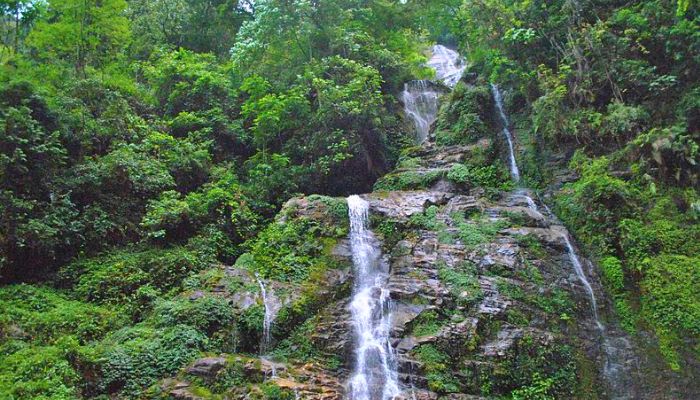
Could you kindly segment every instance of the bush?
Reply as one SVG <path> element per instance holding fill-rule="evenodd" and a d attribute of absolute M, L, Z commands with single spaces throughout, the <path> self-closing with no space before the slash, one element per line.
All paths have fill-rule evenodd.
<path fill-rule="evenodd" d="M 608 289 L 615 293 L 620 293 L 624 291 L 624 273 L 622 264 L 618 258 L 610 256 L 600 260 L 600 266 L 603 273 L 603 277 Z"/>
<path fill-rule="evenodd" d="M 145 288 L 150 288 L 157 294 L 179 289 L 184 278 L 209 266 L 212 261 L 208 255 L 199 254 L 182 247 L 177 247 L 171 249 L 123 250 L 100 257 L 76 261 L 66 267 L 60 272 L 59 279 L 62 283 L 73 287 L 77 295 L 86 300 L 101 303 L 121 304 L 135 312 L 145 305 L 140 303 L 146 293 Z"/>
<path fill-rule="evenodd" d="M 689 257 L 677 255 L 663 255 L 646 260 L 643 264 L 643 277 L 640 284 L 642 292 L 641 298 L 642 312 L 647 321 L 653 326 L 660 338 L 662 350 L 674 369 L 681 368 L 673 353 L 689 348 L 683 345 L 680 338 L 684 338 L 690 341 L 692 350 L 693 342 L 697 346 L 697 339 L 700 335 L 700 271 L 698 267 L 700 263 L 700 257 Z M 694 347 L 695 357 L 700 356 L 696 347 Z"/>
<path fill-rule="evenodd" d="M 100 356 L 95 362 L 98 366 L 101 374 L 97 387 L 102 394 L 119 393 L 128 397 L 133 397 L 162 377 L 174 373 L 194 359 L 201 351 L 205 350 L 208 342 L 206 337 L 194 328 L 186 325 L 177 325 L 161 329 L 156 329 L 140 325 L 119 330 L 109 337 L 102 345 Z"/>
<path fill-rule="evenodd" d="M 451 373 L 450 357 L 432 344 L 421 345 L 421 346 L 414 350 L 416 358 L 422 363 L 428 382 L 428 386 L 430 390 L 440 393 L 451 393 L 458 392 L 460 387 L 459 382 Z"/>
<path fill-rule="evenodd" d="M 447 174 L 447 179 L 457 184 L 466 185 L 470 187 L 494 188 L 502 190 L 509 190 L 512 186 L 512 182 L 505 171 L 495 165 L 481 166 L 472 166 L 461 164 L 454 164 Z"/>
<path fill-rule="evenodd" d="M 273 222 L 254 240 L 245 245 L 250 251 L 244 254 L 236 261 L 236 265 L 258 272 L 264 278 L 299 282 L 308 278 L 313 271 L 324 270 L 335 265 L 335 261 L 330 258 L 330 251 L 336 242 L 336 238 L 328 237 L 319 240 L 324 234 L 324 228 L 314 221 L 306 219 L 286 221 L 285 223 Z"/>
<path fill-rule="evenodd" d="M 440 280 L 444 282 L 452 295 L 461 306 L 470 306 L 474 304 L 482 298 L 483 294 L 478 278 L 478 273 L 475 266 L 470 262 L 466 261 L 454 268 L 450 268 L 446 266 L 440 266 L 438 272 Z"/>
<path fill-rule="evenodd" d="M 192 300 L 182 297 L 178 297 L 171 300 L 162 300 L 156 303 L 153 313 L 156 326 L 164 328 L 180 324 L 191 326 L 210 337 L 220 329 L 230 327 L 235 321 L 234 310 L 226 299 L 222 297 L 208 295 L 197 299 Z"/>
<path fill-rule="evenodd" d="M 63 293 L 50 288 L 25 285 L 16 285 L 0 288 L 0 309 L 4 310 L 0 318 L 0 339 L 14 331 L 20 330 L 22 338 L 31 338 L 32 344 L 51 344 L 64 335 L 71 335 L 83 344 L 101 338 L 108 332 L 122 325 L 126 319 L 115 310 L 70 299 Z"/>
<path fill-rule="evenodd" d="M 27 346 L 8 355 L 0 354 L 0 397 L 6 399 L 41 399 L 72 400 L 79 397 L 82 378 L 71 362 L 75 358 L 78 345 L 74 338 L 65 337 L 50 346 Z"/>
<path fill-rule="evenodd" d="M 448 96 L 439 112 L 436 124 L 436 142 L 441 145 L 462 145 L 472 143 L 486 135 L 490 128 L 489 124 L 493 110 L 493 100 L 489 88 L 485 85 L 470 86 L 460 82 Z"/>

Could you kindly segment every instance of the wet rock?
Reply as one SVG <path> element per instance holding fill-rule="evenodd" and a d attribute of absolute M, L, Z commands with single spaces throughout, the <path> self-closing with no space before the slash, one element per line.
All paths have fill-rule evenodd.
<path fill-rule="evenodd" d="M 193 394 L 186 388 L 181 388 L 183 389 L 175 389 L 170 391 L 169 394 L 173 399 L 178 400 L 203 400 L 203 398 L 199 396 L 197 396 Z"/>
<path fill-rule="evenodd" d="M 511 350 L 515 342 L 523 337 L 523 329 L 508 327 L 500 331 L 499 331 L 495 340 L 487 343 L 482 347 L 482 351 L 485 356 L 494 357 L 503 357 Z"/>
<path fill-rule="evenodd" d="M 226 366 L 227 360 L 223 357 L 207 357 L 195 361 L 186 371 L 189 374 L 202 377 L 209 378 L 215 377 L 217 373 Z"/>
<path fill-rule="evenodd" d="M 350 247 L 350 243 L 348 239 L 343 239 L 336 244 L 336 246 L 332 249 L 331 254 L 336 257 L 345 259 L 350 260 L 352 256 L 352 253 Z"/>
<path fill-rule="evenodd" d="M 189 299 L 192 301 L 197 300 L 201 298 L 205 297 L 205 293 L 203 291 L 199 290 L 198 290 L 189 295 Z"/>
<path fill-rule="evenodd" d="M 479 279 L 479 284 L 483 294 L 483 298 L 478 307 L 478 312 L 481 314 L 485 314 L 495 316 L 503 314 L 511 304 L 511 301 L 501 296 L 498 290 L 496 277 L 481 276 Z"/>
<path fill-rule="evenodd" d="M 431 205 L 441 205 L 446 204 L 453 195 L 445 192 L 429 191 L 393 191 L 389 192 L 373 193 L 365 196 L 370 205 L 372 212 L 386 217 L 401 220 L 405 220 L 415 214 L 422 213 L 425 209 Z"/>
<path fill-rule="evenodd" d="M 554 228 L 549 229 L 547 228 L 521 227 L 516 228 L 509 228 L 502 231 L 503 234 L 509 235 L 517 237 L 518 236 L 532 235 L 538 238 L 540 242 L 550 247 L 561 251 L 565 250 L 566 247 L 564 243 L 562 233 Z"/>

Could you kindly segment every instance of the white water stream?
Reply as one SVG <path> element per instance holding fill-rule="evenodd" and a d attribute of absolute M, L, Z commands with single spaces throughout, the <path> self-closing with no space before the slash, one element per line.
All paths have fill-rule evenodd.
<path fill-rule="evenodd" d="M 275 378 L 277 375 L 275 364 L 270 360 L 266 356 L 270 348 L 272 340 L 271 331 L 272 325 L 279 309 L 274 293 L 270 290 L 269 293 L 258 273 L 254 273 L 260 288 L 264 307 L 263 332 L 259 351 L 262 360 L 265 360 L 269 362 L 271 366 L 271 378 Z"/>
<path fill-rule="evenodd" d="M 351 248 L 354 271 L 354 291 L 350 306 L 355 338 L 355 364 L 353 374 L 349 383 L 349 398 L 353 400 L 388 400 L 399 396 L 400 392 L 395 354 L 390 342 L 391 313 L 389 292 L 387 286 L 389 269 L 388 264 L 382 257 L 378 242 L 368 227 L 369 203 L 354 194 L 347 199 L 349 211 Z"/>
<path fill-rule="evenodd" d="M 406 83 L 401 98 L 404 104 L 405 113 L 413 120 L 416 128 L 416 141 L 421 144 L 428 138 L 431 125 L 435 122 L 439 108 L 439 98 L 446 91 L 440 89 L 440 85 L 428 80 L 415 80 Z M 441 45 L 435 45 L 432 50 L 432 56 L 427 65 L 435 70 L 436 80 L 450 88 L 454 87 L 461 78 L 467 63 L 460 57 L 458 53 Z"/>
<path fill-rule="evenodd" d="M 491 83 L 491 88 L 494 99 L 503 127 L 503 132 L 506 138 L 509 150 L 509 167 L 512 178 L 516 183 L 520 181 L 520 175 L 515 156 L 513 140 L 512 134 L 509 128 L 509 122 L 504 109 L 501 93 L 497 85 Z"/>
<path fill-rule="evenodd" d="M 594 290 L 583 269 L 583 265 L 571 240 L 568 231 L 562 225 L 561 234 L 567 250 L 568 256 L 577 277 L 582 284 L 589 299 L 593 319 L 602 340 L 602 347 L 604 358 L 603 376 L 607 383 L 610 391 L 609 398 L 617 400 L 631 400 L 636 398 L 634 377 L 633 370 L 638 369 L 637 362 L 630 341 L 623 335 L 610 335 L 605 326 L 600 320 L 598 310 L 598 302 Z M 507 127 L 508 121 L 503 108 L 500 93 L 496 85 L 492 85 L 493 93 L 499 113 L 505 126 L 504 131 L 508 140 L 510 152 L 510 161 L 512 179 L 517 183 L 520 177 L 515 159 L 510 132 Z M 528 208 L 540 214 L 538 206 L 525 189 L 519 189 L 514 193 L 526 201 Z M 554 218 L 556 217 L 545 203 L 543 204 L 547 213 Z"/>

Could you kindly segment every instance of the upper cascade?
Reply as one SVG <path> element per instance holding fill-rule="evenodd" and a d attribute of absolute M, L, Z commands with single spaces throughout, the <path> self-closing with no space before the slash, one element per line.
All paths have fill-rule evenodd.
<path fill-rule="evenodd" d="M 427 64 L 436 71 L 436 79 L 443 82 L 443 83 L 451 88 L 454 87 L 461 78 L 467 66 L 466 61 L 457 52 L 442 45 L 435 45 L 432 50 L 432 56 Z"/>
<path fill-rule="evenodd" d="M 430 80 L 415 80 L 406 83 L 401 96 L 404 106 L 405 113 L 413 120 L 416 128 L 416 141 L 422 144 L 428 137 L 430 128 L 437 118 L 439 107 L 439 98 L 444 92 L 440 87 Z M 432 55 L 427 65 L 435 70 L 436 80 L 452 89 L 461 78 L 466 68 L 466 63 L 458 53 L 442 45 L 435 45 L 432 49 Z"/>

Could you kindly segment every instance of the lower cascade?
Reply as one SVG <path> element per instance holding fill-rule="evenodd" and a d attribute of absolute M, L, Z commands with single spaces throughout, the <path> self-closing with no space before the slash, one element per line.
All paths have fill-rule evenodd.
<path fill-rule="evenodd" d="M 369 203 L 358 196 L 354 195 L 347 198 L 350 224 L 350 239 L 354 276 L 354 290 L 350 305 L 355 343 L 355 361 L 354 370 L 349 383 L 349 398 L 353 400 L 368 400 L 391 399 L 400 394 L 398 379 L 396 358 L 389 339 L 391 324 L 391 302 L 387 285 L 389 269 L 388 264 L 382 257 L 378 242 L 368 227 Z"/>
<path fill-rule="evenodd" d="M 272 337 L 271 330 L 273 322 L 279 309 L 279 307 L 272 292 L 268 293 L 263 281 L 257 272 L 255 276 L 260 289 L 264 307 L 263 330 L 263 335 L 260 344 L 260 351 L 261 359 L 267 360 L 266 356 L 270 348 L 272 341 Z M 271 362 L 271 378 L 276 378 L 276 369 L 274 363 Z"/>

